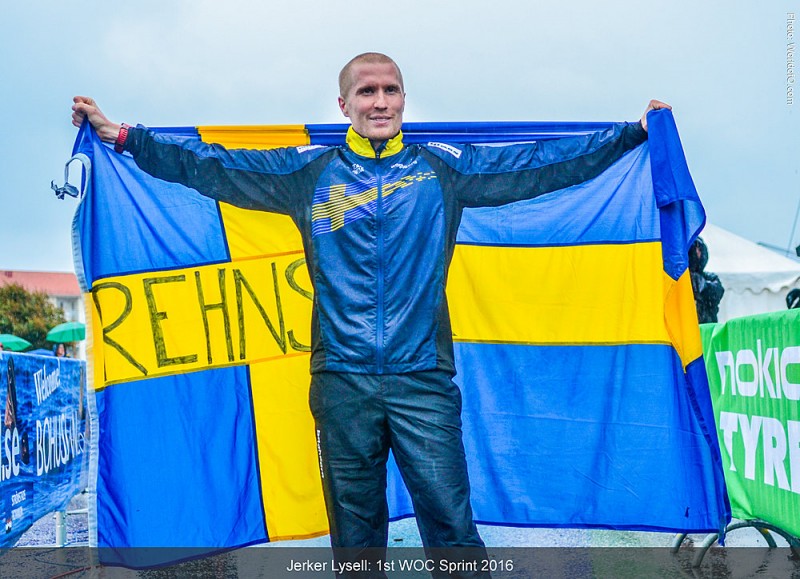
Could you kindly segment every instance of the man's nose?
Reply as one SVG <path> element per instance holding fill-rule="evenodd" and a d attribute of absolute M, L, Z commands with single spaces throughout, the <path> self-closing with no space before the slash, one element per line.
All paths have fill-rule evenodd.
<path fill-rule="evenodd" d="M 384 90 L 380 90 L 376 92 L 376 98 L 374 104 L 375 108 L 382 108 L 380 109 L 386 108 L 387 104 L 386 96 Z"/>

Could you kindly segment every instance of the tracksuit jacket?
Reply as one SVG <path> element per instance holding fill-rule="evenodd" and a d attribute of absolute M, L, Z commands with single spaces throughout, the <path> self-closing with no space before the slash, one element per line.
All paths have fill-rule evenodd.
<path fill-rule="evenodd" d="M 445 291 L 449 266 L 463 209 L 498 205 L 534 197 L 592 179 L 648 137 L 639 123 L 620 123 L 606 131 L 584 136 L 499 147 L 436 143 L 404 145 L 401 133 L 376 150 L 350 127 L 345 146 L 312 145 L 270 150 L 233 150 L 196 140 L 180 140 L 139 127 L 131 130 L 125 146 L 140 167 L 155 177 L 184 184 L 213 199 L 246 208 L 290 215 L 302 235 L 309 274 L 315 290 L 313 301 L 311 370 L 377 374 L 394 374 L 436 369 L 455 374 L 451 329 Z"/>

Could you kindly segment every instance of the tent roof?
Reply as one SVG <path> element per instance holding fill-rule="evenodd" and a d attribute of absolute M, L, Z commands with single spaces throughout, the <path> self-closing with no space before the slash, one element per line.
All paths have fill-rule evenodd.
<path fill-rule="evenodd" d="M 709 260 L 705 270 L 718 274 L 726 291 L 759 293 L 765 291 L 785 293 L 786 288 L 800 287 L 800 263 L 779 254 L 712 224 L 707 224 L 700 235 L 707 245 L 709 252 Z"/>

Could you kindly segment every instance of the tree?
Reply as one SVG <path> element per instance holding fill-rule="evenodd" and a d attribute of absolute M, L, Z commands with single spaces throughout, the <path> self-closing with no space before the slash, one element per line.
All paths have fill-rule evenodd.
<path fill-rule="evenodd" d="M 28 340 L 36 348 L 47 348 L 49 343 L 46 338 L 47 332 L 55 326 L 66 321 L 63 310 L 50 302 L 46 293 L 42 292 L 29 292 L 21 285 L 13 283 L 0 288 L 0 333 L 9 333 Z"/>

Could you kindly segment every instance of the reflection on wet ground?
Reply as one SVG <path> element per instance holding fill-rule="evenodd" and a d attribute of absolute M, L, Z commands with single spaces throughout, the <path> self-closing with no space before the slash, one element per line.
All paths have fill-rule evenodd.
<path fill-rule="evenodd" d="M 773 535 L 778 548 L 770 549 L 761 533 L 753 528 L 739 529 L 728 534 L 725 549 L 714 545 L 699 562 L 697 554 L 707 534 L 689 534 L 675 553 L 672 549 L 676 534 L 606 530 L 513 528 L 481 525 L 479 529 L 486 544 L 490 560 L 483 563 L 496 579 L 538 577 L 600 577 L 617 578 L 670 577 L 715 578 L 760 577 L 800 577 L 800 564 L 781 537 Z M 328 536 L 302 541 L 288 541 L 239 550 L 158 570 L 135 571 L 118 567 L 96 567 L 98 553 L 86 547 L 88 539 L 87 515 L 67 516 L 67 549 L 55 549 L 55 521 L 52 514 L 44 517 L 22 536 L 17 547 L 0 556 L 0 577 L 103 577 L 129 579 L 164 579 L 178 577 L 267 577 L 271 578 L 334 577 Z M 437 565 L 421 550 L 421 540 L 413 517 L 390 523 L 388 566 L 388 577 L 430 577 L 429 569 Z M 86 508 L 86 496 L 75 497 L 70 505 L 71 510 Z M 300 562 L 317 562 L 303 568 Z"/>

